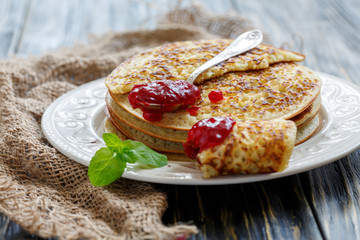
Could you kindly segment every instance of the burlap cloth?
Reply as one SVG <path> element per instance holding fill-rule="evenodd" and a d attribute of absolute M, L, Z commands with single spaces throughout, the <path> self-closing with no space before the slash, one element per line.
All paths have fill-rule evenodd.
<path fill-rule="evenodd" d="M 64 156 L 48 143 L 41 131 L 41 118 L 47 106 L 58 97 L 82 84 L 107 75 L 126 58 L 138 52 L 167 42 L 221 37 L 232 38 L 250 27 L 244 19 L 234 15 L 220 16 L 210 15 L 199 8 L 176 10 L 164 16 L 157 29 L 120 33 L 108 33 L 91 40 L 88 45 L 77 45 L 70 49 L 49 53 L 39 57 L 26 59 L 14 58 L 0 63 L 0 211 L 31 233 L 44 237 L 57 236 L 62 239 L 173 239 L 198 232 L 196 226 L 182 224 L 167 226 L 162 223 L 161 218 L 167 207 L 167 194 L 156 189 L 153 184 L 123 179 L 107 187 L 95 187 L 90 184 L 87 175 L 87 168 Z"/>

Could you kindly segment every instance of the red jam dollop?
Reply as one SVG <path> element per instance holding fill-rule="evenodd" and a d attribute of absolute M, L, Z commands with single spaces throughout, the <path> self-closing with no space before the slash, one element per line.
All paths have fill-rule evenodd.
<path fill-rule="evenodd" d="M 214 118 L 204 119 L 198 122 L 189 130 L 188 135 L 187 142 L 183 144 L 185 151 L 186 155 L 193 159 L 197 156 L 196 155 L 204 150 L 218 145 L 222 143 L 232 130 L 235 124 L 234 120 L 228 117 L 212 117 Z"/>
<path fill-rule="evenodd" d="M 200 92 L 199 88 L 194 85 L 182 80 L 175 81 L 169 80 L 157 80 L 159 81 L 154 81 L 147 84 L 143 84 L 135 85 L 128 96 L 128 100 L 134 109 L 139 108 L 143 111 L 143 116 L 145 120 L 152 121 L 159 121 L 162 117 L 162 113 L 174 111 L 178 109 L 185 109 L 194 104 L 199 97 L 200 99 Z"/>
<path fill-rule="evenodd" d="M 224 99 L 222 92 L 219 90 L 213 90 L 215 91 L 211 91 L 208 96 L 211 102 L 214 103 L 218 102 Z"/>

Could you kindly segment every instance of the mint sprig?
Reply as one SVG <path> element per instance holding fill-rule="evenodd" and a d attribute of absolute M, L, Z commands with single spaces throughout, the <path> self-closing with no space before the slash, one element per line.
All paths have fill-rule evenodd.
<path fill-rule="evenodd" d="M 121 141 L 115 134 L 109 133 L 104 133 L 103 138 L 107 147 L 100 148 L 91 159 L 88 171 L 88 175 L 91 183 L 95 186 L 100 186 L 109 185 L 117 179 L 121 177 L 126 167 L 126 163 L 133 163 L 137 162 L 148 167 L 161 167 L 167 165 L 167 158 L 166 156 L 155 151 L 140 142 L 129 140 Z"/>

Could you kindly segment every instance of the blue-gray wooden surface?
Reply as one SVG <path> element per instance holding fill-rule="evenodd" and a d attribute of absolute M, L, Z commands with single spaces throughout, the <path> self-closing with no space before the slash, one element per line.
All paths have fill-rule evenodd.
<path fill-rule="evenodd" d="M 169 207 L 163 218 L 164 224 L 173 224 L 177 222 L 190 222 L 197 225 L 200 232 L 190 239 L 360 239 L 360 153 L 359 149 L 334 163 L 300 174 L 280 179 L 265 182 L 224 186 L 208 186 L 204 187 L 186 186 L 156 186 L 168 193 Z M 199 2 L 208 10 L 215 14 L 233 12 L 243 15 L 257 27 L 268 33 L 273 46 L 280 46 L 285 43 L 307 55 L 304 64 L 310 68 L 337 76 L 344 80 L 360 85 L 360 0 L 354 0 L 262 0 L 204 0 Z M 70 0 L 57 1 L 35 0 L 0 0 L 0 59 L 5 59 L 15 54 L 22 56 L 39 55 L 44 52 L 73 44 L 78 41 L 86 42 L 89 34 L 100 34 L 109 30 L 122 31 L 155 27 L 156 17 L 176 6 L 179 2 L 171 0 L 124 0 L 120 1 Z M 39 237 L 29 234 L 5 216 L 0 215 L 0 239 L 39 239 Z M 181 1 L 180 6 L 191 5 L 190 1 Z"/>

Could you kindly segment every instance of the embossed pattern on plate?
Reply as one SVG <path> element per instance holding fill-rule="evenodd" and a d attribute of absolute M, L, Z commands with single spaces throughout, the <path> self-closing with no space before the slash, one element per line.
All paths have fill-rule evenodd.
<path fill-rule="evenodd" d="M 122 177 L 131 179 L 157 183 L 189 185 L 209 185 L 242 183 L 260 181 L 283 177 L 313 169 L 335 161 L 357 149 L 360 145 L 360 92 L 359 87 L 341 80 L 333 76 L 322 73 L 318 73 L 324 82 L 321 93 L 322 99 L 321 116 L 322 122 L 320 128 L 314 136 L 307 141 L 295 147 L 287 169 L 278 173 L 251 175 L 236 175 L 220 177 L 206 180 L 202 179 L 200 171 L 196 168 L 195 163 L 170 161 L 168 165 L 162 168 L 146 169 L 130 163 Z M 99 79 L 79 87 L 62 96 L 52 103 L 45 112 L 42 118 L 42 128 L 45 135 L 51 144 L 66 156 L 84 165 L 88 166 L 91 158 L 97 149 L 105 145 L 102 139 L 102 122 L 105 117 L 103 110 L 105 105 L 104 100 L 106 89 L 104 85 L 104 79 Z"/>

